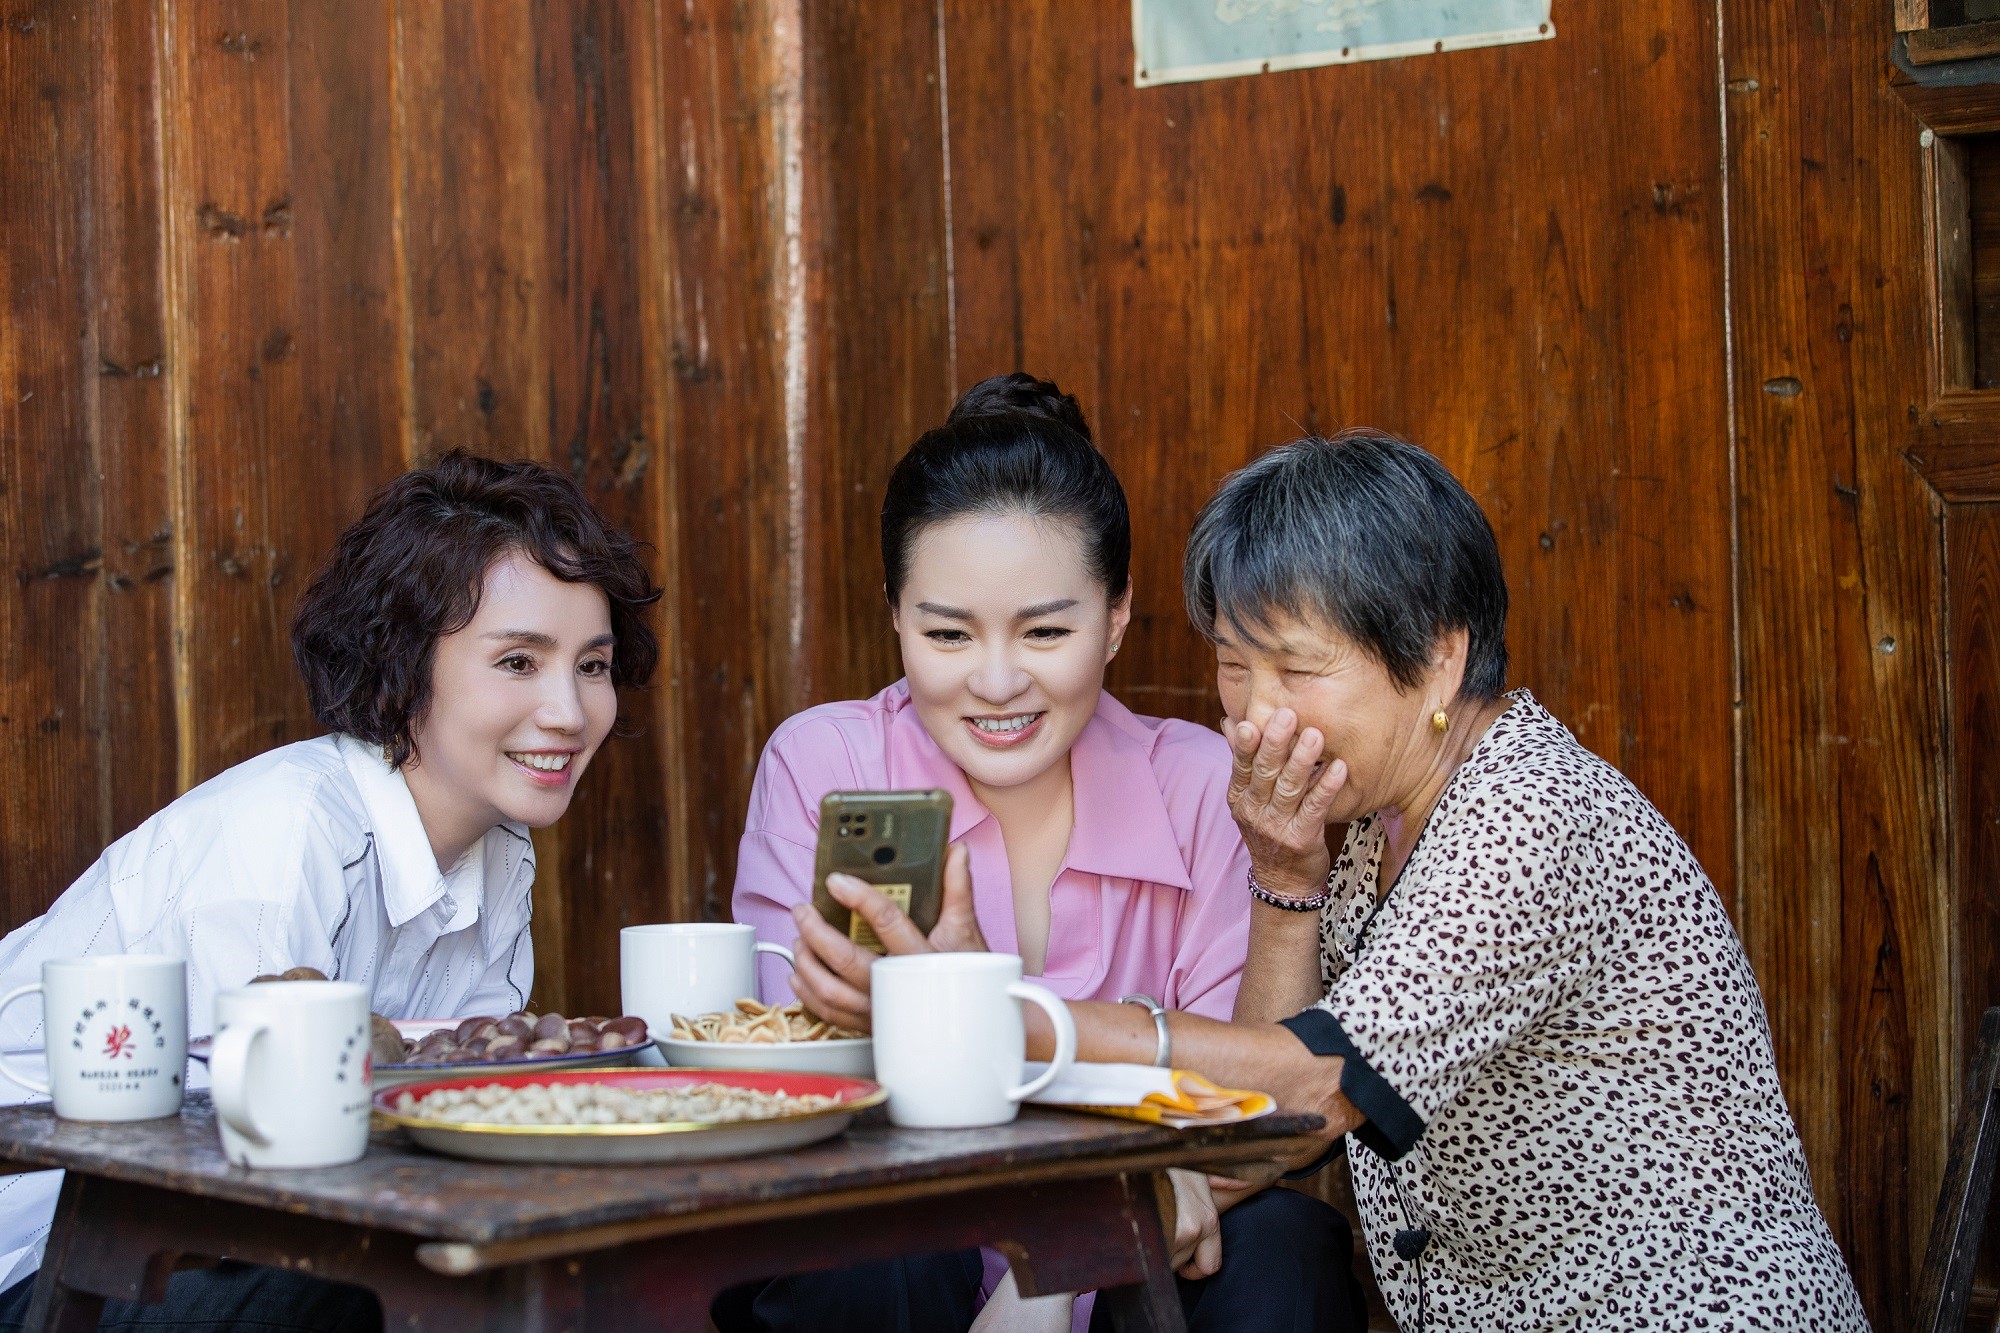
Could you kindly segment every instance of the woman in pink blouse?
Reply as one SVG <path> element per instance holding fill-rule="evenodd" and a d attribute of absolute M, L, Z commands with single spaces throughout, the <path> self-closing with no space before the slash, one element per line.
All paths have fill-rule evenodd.
<path fill-rule="evenodd" d="M 810 908 L 819 800 L 830 791 L 944 788 L 954 798 L 950 837 L 968 850 L 979 925 L 994 949 L 1022 954 L 1026 970 L 1067 999 L 1109 999 L 1144 991 L 1172 1006 L 1228 1019 L 1248 940 L 1247 853 L 1225 801 L 1231 761 L 1226 741 L 1208 727 L 1135 715 L 1102 688 L 1130 620 L 1129 523 L 1117 478 L 1092 445 L 1075 399 L 1023 374 L 984 381 L 908 453 L 891 478 L 883 509 L 885 589 L 907 676 L 869 699 L 825 704 L 788 719 L 770 739 L 758 769 L 739 855 L 733 914 L 773 942 L 789 944 L 798 934 L 791 912 Z M 790 999 L 789 968 L 766 954 L 764 999 Z"/>
<path fill-rule="evenodd" d="M 897 464 L 881 511 L 885 590 L 906 676 L 871 698 L 816 706 L 786 721 L 769 740 L 756 775 L 738 861 L 733 914 L 767 940 L 789 945 L 799 937 L 795 914 L 810 913 L 819 800 L 830 791 L 943 788 L 954 798 L 950 837 L 969 861 L 977 926 L 993 949 L 1021 954 L 1025 971 L 1068 1000 L 1116 1000 L 1136 994 L 1222 1021 L 1231 1017 L 1248 938 L 1247 854 L 1227 804 L 1231 751 L 1219 733 L 1183 721 L 1136 716 L 1103 689 L 1104 675 L 1131 621 L 1130 524 L 1122 487 L 1091 439 L 1076 400 L 1046 382 L 1021 373 L 981 382 Z M 982 1283 L 976 1256 L 942 1256 L 771 1284 L 726 1328 L 966 1328 L 983 1290 L 994 1291 L 1005 1266 L 989 1253 Z M 1189 1238 L 1216 1209 L 1203 1178 L 1185 1174 L 1177 1181 Z M 1349 1250 L 1345 1224 L 1330 1210 L 1307 1220 L 1316 1244 L 1337 1244 L 1343 1271 Z M 767 959 L 760 980 L 766 1002 L 791 998 L 789 970 Z M 1293 1194 L 1250 1209 L 1285 1228 L 1309 1200 Z M 1070 1324 L 1068 1310 L 1045 1305 L 1008 1325 Z M 1186 1276 L 1200 1279 L 1216 1271 L 1212 1253 L 1187 1256 Z"/>

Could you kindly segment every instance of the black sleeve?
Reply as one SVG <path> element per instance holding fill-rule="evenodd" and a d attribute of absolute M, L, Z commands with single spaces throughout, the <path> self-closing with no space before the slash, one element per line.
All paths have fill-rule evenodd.
<path fill-rule="evenodd" d="M 1345 1063 L 1341 1077 L 1341 1093 L 1367 1118 L 1353 1133 L 1362 1143 L 1387 1160 L 1398 1160 L 1415 1144 L 1425 1128 L 1424 1121 L 1390 1085 L 1368 1064 L 1331 1011 L 1314 1007 L 1281 1022 L 1315 1055 L 1342 1057 Z M 1318 1170 L 1331 1160 L 1330 1155 L 1307 1170 Z"/>

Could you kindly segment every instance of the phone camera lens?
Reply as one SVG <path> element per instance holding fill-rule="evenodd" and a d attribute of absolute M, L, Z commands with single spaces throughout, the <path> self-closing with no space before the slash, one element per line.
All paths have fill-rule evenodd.
<path fill-rule="evenodd" d="M 877 865 L 887 866 L 895 859 L 895 849 L 888 845 L 881 845 L 874 848 L 873 859 Z"/>

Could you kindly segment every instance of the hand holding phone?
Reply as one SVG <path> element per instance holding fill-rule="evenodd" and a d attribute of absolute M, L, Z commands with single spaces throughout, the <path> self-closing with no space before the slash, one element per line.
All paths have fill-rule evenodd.
<path fill-rule="evenodd" d="M 974 906 L 968 848 L 954 843 L 946 849 L 939 920 L 929 932 L 918 932 L 915 923 L 866 882 L 835 872 L 824 881 L 830 894 L 855 915 L 867 917 L 896 953 L 948 952 L 981 953 L 989 951 Z M 871 964 L 878 955 L 857 945 L 850 930 L 837 930 L 814 908 L 802 903 L 791 908 L 798 932 L 793 990 L 812 1012 L 837 1025 L 867 1032 L 872 1027 Z"/>
<path fill-rule="evenodd" d="M 869 883 L 907 914 L 925 936 L 937 925 L 942 903 L 942 877 L 952 809 L 951 795 L 935 788 L 927 791 L 833 792 L 822 799 L 814 876 L 813 906 L 831 926 L 859 946 L 880 954 L 885 949 L 868 922 L 832 897 L 825 886 L 829 873 L 846 873 Z"/>

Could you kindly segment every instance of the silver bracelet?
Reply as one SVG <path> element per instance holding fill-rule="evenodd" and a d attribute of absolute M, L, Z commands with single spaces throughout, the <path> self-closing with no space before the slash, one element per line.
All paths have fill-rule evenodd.
<path fill-rule="evenodd" d="M 1319 893 L 1310 897 L 1302 898 L 1273 893 L 1260 884 L 1252 867 L 1248 874 L 1248 889 L 1254 899 L 1285 911 L 1304 912 L 1318 912 L 1324 909 L 1330 901 L 1334 872 L 1330 870 L 1326 881 Z"/>
<path fill-rule="evenodd" d="M 1154 1019 L 1157 1035 L 1156 1052 L 1153 1061 L 1154 1067 L 1171 1068 L 1172 1043 L 1167 1018 L 1167 1010 L 1153 997 L 1143 994 L 1133 994 L 1120 997 L 1120 1004 L 1136 1004 L 1145 1007 Z"/>

